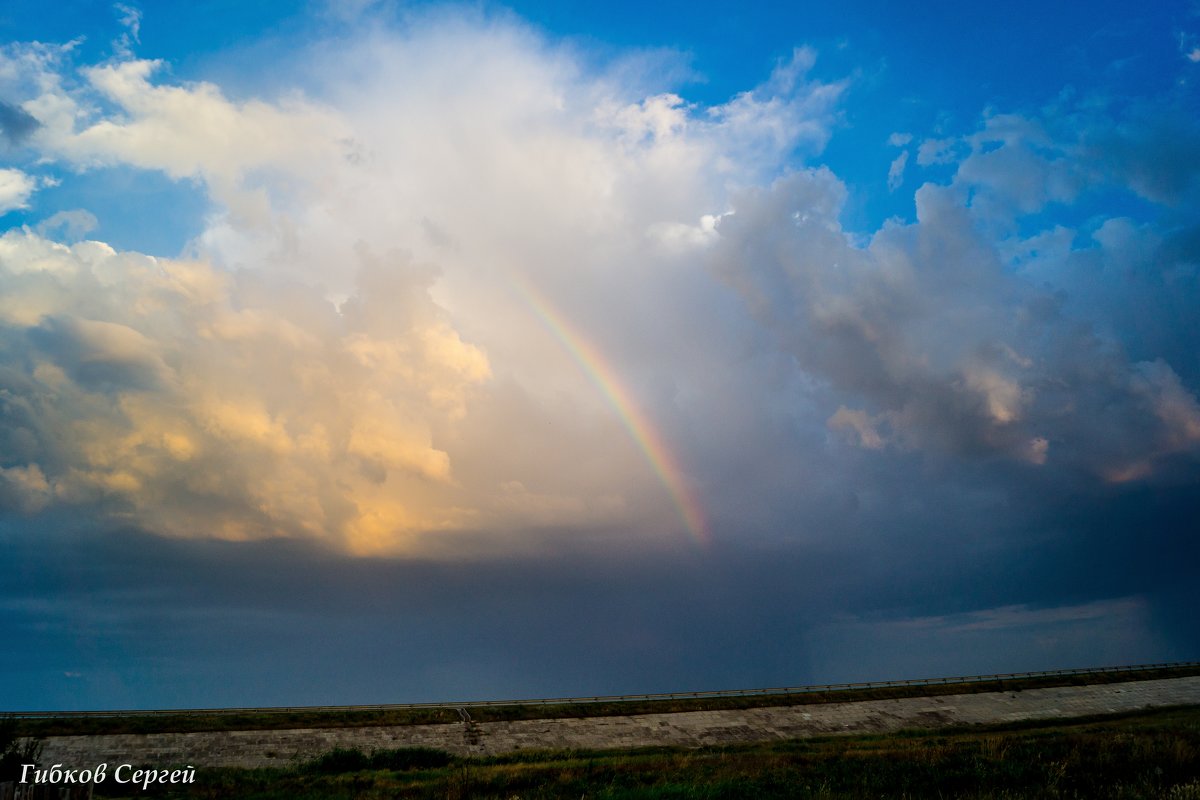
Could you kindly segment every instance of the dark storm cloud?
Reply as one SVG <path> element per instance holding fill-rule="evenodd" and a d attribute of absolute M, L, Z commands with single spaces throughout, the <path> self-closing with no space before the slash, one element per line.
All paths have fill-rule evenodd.
<path fill-rule="evenodd" d="M 294 544 L 266 543 L 243 546 L 171 541 L 129 533 L 96 540 L 33 547 L 30 539 L 6 542 L 27 566 L 22 576 L 6 585 L 3 599 L 12 636 L 30 645 L 49 681 L 62 672 L 83 671 L 85 680 L 132 680 L 148 671 L 161 670 L 144 692 L 124 694 L 164 704 L 184 702 L 232 703 L 347 702 L 657 690 L 778 681 L 802 669 L 791 602 L 775 610 L 757 611 L 772 588 L 791 601 L 815 588 L 767 574 L 759 588 L 747 588 L 706 561 L 665 558 L 632 565 L 613 558 L 577 557 L 457 564 L 352 559 Z M 90 695 L 84 690 L 73 698 L 60 687 L 38 694 L 77 704 Z M 89 658 L 90 652 L 137 654 L 119 663 Z M 732 657 L 750 648 L 763 650 L 752 662 Z M 0 705 L 12 707 L 22 701 L 6 695 Z M 773 642 L 768 650 L 755 645 L 761 636 Z"/>
<path fill-rule="evenodd" d="M 1173 109 L 1164 114 L 1161 108 L 1143 107 L 1138 109 L 1126 121 L 1110 126 L 1096 125 L 1083 139 L 1085 151 L 1118 180 L 1124 182 L 1140 194 L 1153 201 L 1173 206 L 1189 201 L 1194 202 L 1200 176 L 1200 129 L 1194 113 Z"/>
<path fill-rule="evenodd" d="M 1017 222 L 1048 207 L 1121 181 L 1138 160 L 1155 161 L 1160 139 L 1152 123 L 1140 119 L 1144 139 L 1125 129 L 1130 151 L 1099 172 L 1073 141 L 1058 143 L 1043 125 L 1015 116 L 991 116 L 949 185 L 926 184 L 916 192 L 916 223 L 884 225 L 865 245 L 855 243 L 838 221 L 847 191 L 833 173 L 824 169 L 801 171 L 734 199 L 733 211 L 720 219 L 713 265 L 803 370 L 829 387 L 829 428 L 861 448 L 910 447 L 977 459 L 1000 455 L 1036 467 L 1090 470 L 1105 481 L 1139 479 L 1200 448 L 1200 404 L 1195 400 L 1200 298 L 1192 226 L 1112 217 L 1090 233 L 1070 231 L 1045 217 L 1046 230 L 1024 239 L 1015 233 Z M 1170 170 L 1172 148 L 1161 162 Z M 1184 202 L 1177 191 L 1165 200 Z"/>
<path fill-rule="evenodd" d="M 1198 642 L 1177 602 L 1190 596 L 1200 549 L 1190 531 L 1200 503 L 1187 484 L 1100 491 L 1083 477 L 1032 481 L 1027 473 L 932 465 L 914 454 L 888 452 L 859 475 L 853 488 L 863 499 L 836 509 L 815 503 L 788 521 L 807 535 L 768 543 L 751 530 L 725 530 L 728 543 L 708 551 L 648 550 L 633 559 L 593 546 L 478 561 L 352 558 L 314 545 L 287 541 L 232 543 L 167 539 L 133 531 L 87 531 L 78 520 L 48 515 L 2 533 L 5 550 L 19 566 L 0 583 L 5 636 L 24 645 L 2 657 L 7 671 L 27 671 L 33 694 L 0 696 L 0 707 L 56 706 L 150 706 L 389 702 L 680 690 L 794 684 L 853 675 L 876 678 L 969 671 L 990 663 L 997 670 L 1112 661 L 1110 639 L 1085 640 L 1100 619 L 1117 627 L 1125 662 L 1191 657 Z M 881 658 L 908 624 L 930 636 L 930 652 L 896 659 L 891 673 L 862 659 L 875 635 Z M 1066 644 L 1040 655 L 1032 645 L 1052 634 Z M 978 632 L 1001 624 L 1007 632 L 990 639 Z M 558 542 L 585 535 L 559 531 Z"/>
<path fill-rule="evenodd" d="M 0 100 L 0 135 L 10 146 L 16 146 L 24 143 L 27 138 L 41 126 L 38 120 L 19 107 Z"/>
<path fill-rule="evenodd" d="M 1195 628 L 1174 605 L 1193 595 L 1199 554 L 1192 529 L 1200 509 L 1200 304 L 1194 218 L 1198 199 L 1187 157 L 1198 129 L 1180 119 L 1169 103 L 1155 114 L 1145 108 L 1116 122 L 1089 116 L 1081 132 L 1058 119 L 1029 119 L 995 114 L 963 141 L 956 173 L 947 184 L 926 184 L 916 194 L 915 223 L 889 223 L 866 240 L 848 233 L 839 223 L 848 192 L 826 168 L 786 175 L 769 188 L 749 189 L 718 222 L 713 266 L 813 384 L 804 407 L 797 406 L 796 426 L 810 424 L 823 406 L 831 441 L 819 457 L 811 448 L 793 469 L 795 496 L 790 504 L 762 496 L 758 504 L 788 511 L 769 523 L 827 551 L 855 554 L 849 567 L 860 582 L 838 594 L 843 623 L 816 623 L 811 643 L 840 647 L 842 660 L 872 649 L 901 646 L 905 626 L 916 625 L 933 632 L 926 658 L 983 647 L 987 656 L 970 663 L 998 663 L 1004 660 L 1003 636 L 985 643 L 958 636 L 946 615 L 986 617 L 987 609 L 1020 609 L 1024 658 L 1052 662 L 1130 659 L 1133 652 L 1158 652 L 1164 658 L 1194 658 L 1198 642 Z M 1102 653 L 1087 646 L 1085 616 L 1111 613 L 1111 623 L 1126 630 L 1104 640 L 1121 643 Z M 1061 620 L 1079 618 L 1075 632 L 1029 632 L 1053 615 L 1035 609 L 1067 608 Z M 858 677 L 879 677 L 883 666 L 915 663 L 911 654 L 888 651 L 874 657 L 871 676 L 842 661 Z M 1056 211 L 1077 204 L 1094 215 L 1076 230 Z M 1130 200 L 1131 193 L 1159 205 L 1150 210 Z M 1059 643 L 1044 654 L 1032 640 Z"/>

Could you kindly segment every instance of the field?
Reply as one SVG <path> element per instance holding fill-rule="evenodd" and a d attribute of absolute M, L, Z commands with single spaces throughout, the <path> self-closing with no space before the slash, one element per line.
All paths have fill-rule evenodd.
<path fill-rule="evenodd" d="M 427 798 L 431 800 L 571 798 L 593 800 L 716 800 L 722 798 L 968 798 L 974 800 L 1041 798 L 1169 798 L 1173 800 L 1200 800 L 1200 708 L 1185 708 L 1061 723 L 979 727 L 873 736 L 830 737 L 726 748 L 532 752 L 490 758 L 458 758 L 435 750 L 335 751 L 315 761 L 275 770 L 204 769 L 185 793 L 147 793 L 159 797 L 276 799 L 311 798 Z M 120 788 L 110 784 L 97 786 L 97 797 L 122 796 L 105 794 Z"/>

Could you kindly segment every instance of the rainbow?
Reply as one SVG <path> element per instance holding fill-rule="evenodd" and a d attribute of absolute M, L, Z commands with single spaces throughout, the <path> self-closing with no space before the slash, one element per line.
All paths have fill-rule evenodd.
<path fill-rule="evenodd" d="M 703 545 L 708 543 L 708 530 L 701 505 L 689 488 L 675 459 L 648 418 L 634 403 L 630 393 L 619 381 L 616 372 L 587 340 L 570 326 L 532 286 L 521 280 L 512 277 L 510 283 L 544 326 L 556 337 L 611 406 L 652 469 L 668 492 L 688 532 L 695 541 Z"/>

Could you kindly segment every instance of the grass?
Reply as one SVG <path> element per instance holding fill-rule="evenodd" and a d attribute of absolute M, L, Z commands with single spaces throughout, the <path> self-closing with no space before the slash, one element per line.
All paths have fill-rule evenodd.
<path fill-rule="evenodd" d="M 868 798 L 964 798 L 971 800 L 1080 799 L 1084 798 L 1200 800 L 1200 708 L 1193 707 L 1063 723 L 990 726 L 884 735 L 815 738 L 754 745 L 698 749 L 658 748 L 618 751 L 539 751 L 484 758 L 461 758 L 431 750 L 338 751 L 289 769 L 250 770 L 205 769 L 184 793 L 157 796 L 203 799 L 410 798 L 417 800 L 546 800 L 553 797 L 592 800 L 735 800 L 755 798 L 820 798 L 824 800 L 864 800 Z M 100 785 L 96 796 L 118 787 Z"/>
<path fill-rule="evenodd" d="M 1038 688 L 1103 684 L 1200 675 L 1200 666 L 1129 672 L 1000 680 L 971 683 L 844 690 L 798 694 L 760 695 L 744 697 L 707 698 L 548 705 L 504 705 L 469 708 L 473 720 L 479 722 L 531 719 L 569 718 L 798 705 L 1001 691 L 1007 692 Z M 41 719 L 16 719 L 18 735 L 30 737 L 140 733 L 386 726 L 459 722 L 459 717 L 453 706 L 413 709 L 216 713 Z"/>

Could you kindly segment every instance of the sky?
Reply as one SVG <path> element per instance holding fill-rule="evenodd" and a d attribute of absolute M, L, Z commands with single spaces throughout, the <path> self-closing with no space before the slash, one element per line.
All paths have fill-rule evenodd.
<path fill-rule="evenodd" d="M 50 15 L 32 0 L 10 0 L 0 11 L 0 632 L 0 710 L 166 708 L 446 701 L 750 688 L 1200 659 L 1200 136 L 1200 4 L 1095 3 L 747 4 L 398 3 L 384 0 L 118 3 L 66 0 Z"/>

